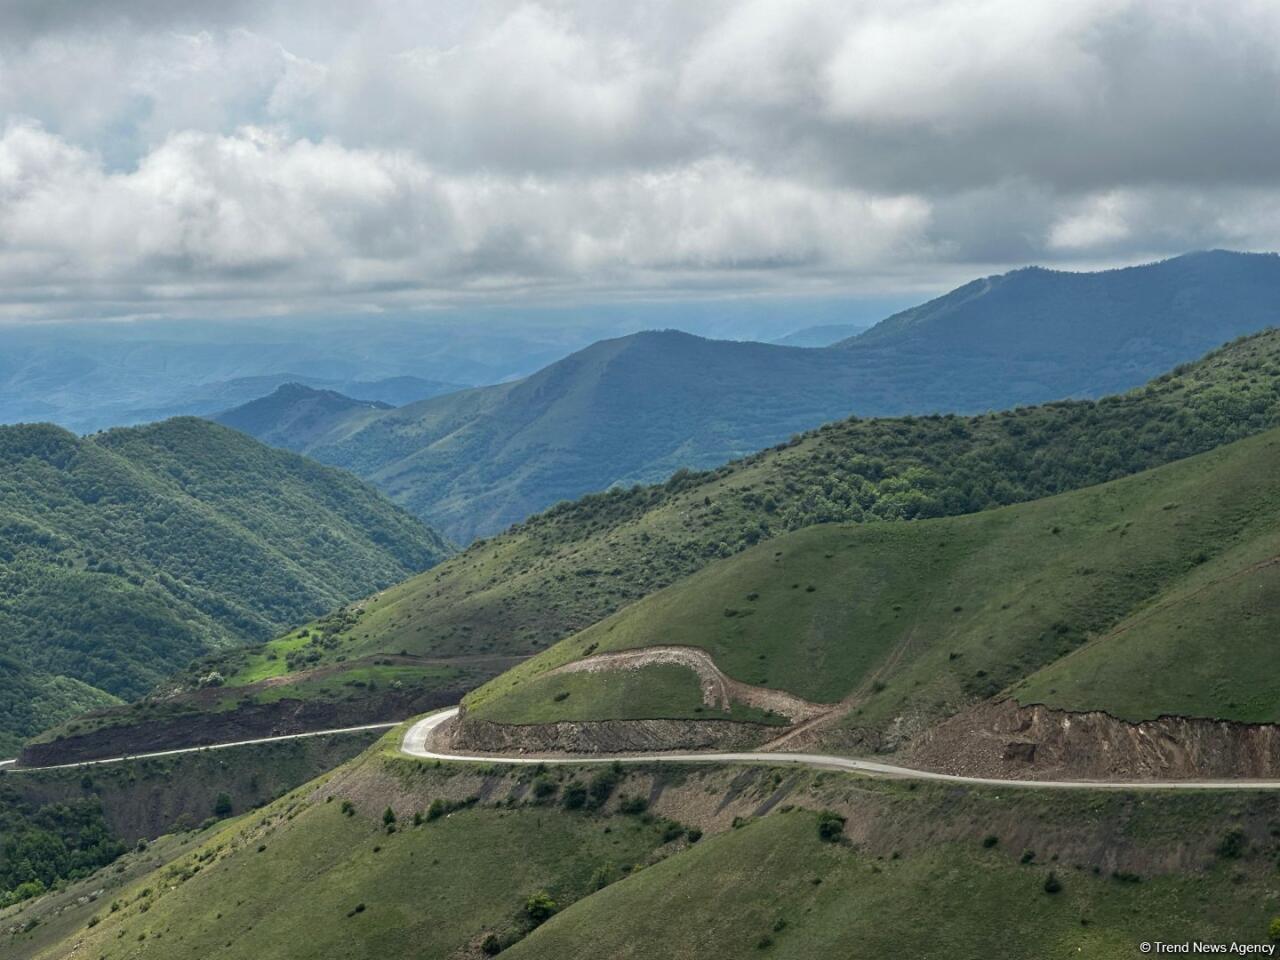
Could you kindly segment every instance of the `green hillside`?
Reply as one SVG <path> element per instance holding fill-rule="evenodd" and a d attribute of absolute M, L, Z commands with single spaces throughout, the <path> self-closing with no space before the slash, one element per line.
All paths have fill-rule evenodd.
<path fill-rule="evenodd" d="M 1123 391 L 1236 337 L 1280 323 L 1280 256 L 1215 251 L 1122 270 L 1078 274 L 1032 268 L 977 281 L 886 320 L 864 334 L 825 350 L 707 339 L 673 331 L 647 332 L 596 343 L 519 381 L 454 393 L 381 413 L 330 407 L 315 396 L 273 397 L 219 418 L 255 436 L 353 471 L 459 543 L 492 535 L 556 503 L 615 486 L 661 481 L 680 468 L 708 469 L 848 414 L 879 417 L 942 412 L 971 413 Z"/>
<path fill-rule="evenodd" d="M 607 618 L 493 681 L 467 698 L 468 709 L 481 719 L 520 723 L 652 716 L 652 703 L 683 704 L 682 717 L 705 718 L 701 702 L 683 691 L 694 679 L 690 669 L 645 674 L 651 686 L 622 695 L 608 682 L 610 672 L 550 675 L 553 668 L 591 654 L 675 644 L 705 649 L 728 677 L 831 705 L 852 696 L 850 725 L 881 725 L 904 713 L 934 720 L 1046 667 L 1015 692 L 1020 699 L 1144 720 L 1167 714 L 1280 723 L 1280 682 L 1267 666 L 1280 620 L 1280 480 L 1273 468 L 1280 459 L 1280 429 L 1106 485 L 967 516 L 898 524 L 826 525 L 796 532 L 724 560 Z M 570 697 L 563 696 L 570 677 L 577 683 Z"/>
<path fill-rule="evenodd" d="M 0 914 L 0 944 L 14 960 L 90 956 L 114 960 L 372 958 L 520 957 L 883 956 L 897 948 L 912 955 L 1038 957 L 1083 950 L 1092 957 L 1128 957 L 1142 937 L 1264 940 L 1276 906 L 1269 896 L 1277 844 L 1267 825 L 1280 821 L 1279 801 L 1271 794 L 1157 794 L 1141 799 L 1114 793 L 975 790 L 764 767 L 511 768 L 418 762 L 394 755 L 396 733 L 370 752 L 273 804 L 203 836 L 198 846 L 158 844 L 155 868 L 141 875 L 126 857 L 123 882 L 108 873 Z M 835 826 L 823 838 L 820 811 Z"/>
<path fill-rule="evenodd" d="M 361 621 L 309 645 L 318 662 L 334 662 L 338 656 L 402 651 L 423 655 L 536 651 L 711 563 L 786 532 L 833 522 L 862 521 L 866 523 L 968 513 L 1106 481 L 1200 452 L 1270 427 L 1280 421 L 1280 333 L 1267 333 L 1235 344 L 1133 393 L 1097 402 L 1062 403 L 970 418 L 950 417 L 844 421 L 807 434 L 786 445 L 703 474 L 680 473 L 665 484 L 596 494 L 546 512 L 498 537 L 478 543 L 440 567 L 372 597 Z"/>
<path fill-rule="evenodd" d="M 842 421 L 708 473 L 679 473 L 664 484 L 592 495 L 546 512 L 364 602 L 359 618 L 340 614 L 273 641 L 257 651 L 241 651 L 201 665 L 183 681 L 193 687 L 199 676 L 216 669 L 233 684 L 389 654 L 434 658 L 525 655 L 536 652 L 713 563 L 789 532 L 851 522 L 864 524 L 870 537 L 911 537 L 910 524 L 891 522 L 967 514 L 1112 480 L 1263 431 L 1280 422 L 1280 333 L 1268 332 L 1232 344 L 1128 394 L 1097 401 L 1064 402 L 975 417 L 931 417 Z M 724 606 L 744 607 L 737 601 L 709 610 L 722 619 Z"/>
<path fill-rule="evenodd" d="M 231 430 L 192 417 L 81 438 L 49 425 L 0 427 L 0 751 L 11 749 L 20 738 L 82 709 L 140 695 L 193 658 L 212 650 L 268 638 L 288 626 L 430 566 L 448 555 L 445 541 L 361 482 L 338 471 L 265 446 Z"/>

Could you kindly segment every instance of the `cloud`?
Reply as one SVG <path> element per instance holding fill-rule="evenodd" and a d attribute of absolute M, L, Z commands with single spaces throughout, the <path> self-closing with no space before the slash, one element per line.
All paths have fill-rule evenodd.
<path fill-rule="evenodd" d="M 464 298 L 508 299 L 577 292 L 606 297 L 648 291 L 855 290 L 897 282 L 911 288 L 1032 261 L 1120 262 L 1202 246 L 1274 247 L 1280 198 L 1279 9 L 1263 0 L 901 0 L 764 0 L 687 2 L 386 0 L 316 7 L 293 0 L 219 4 L 118 0 L 90 5 L 16 0 L 0 9 L 0 295 L 6 315 L 208 310 L 220 302 L 266 312 L 356 302 L 365 307 Z"/>

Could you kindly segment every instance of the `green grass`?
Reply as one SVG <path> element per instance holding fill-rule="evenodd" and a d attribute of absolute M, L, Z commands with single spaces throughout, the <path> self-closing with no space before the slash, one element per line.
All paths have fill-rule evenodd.
<path fill-rule="evenodd" d="M 1140 939 L 1200 937 L 1261 942 L 1278 907 L 1273 895 L 1280 804 L 1273 793 L 1175 792 L 1157 795 L 988 789 L 870 780 L 851 774 L 758 767 L 637 765 L 615 772 L 606 767 L 503 768 L 486 764 L 436 764 L 396 755 L 397 730 L 323 779 L 225 826 L 124 887 L 111 881 L 96 905 L 68 905 L 72 927 L 42 900 L 28 908 L 54 929 L 10 937 L 16 956 L 67 957 L 301 960 L 334 956 L 388 960 L 466 956 L 492 931 L 512 957 L 905 956 L 970 957 L 1132 956 Z M 597 811 L 564 809 L 570 783 L 587 784 L 611 775 L 612 797 Z M 522 908 L 530 895 L 546 890 L 562 910 L 532 933 Z M 827 808 L 848 818 L 848 843 L 820 841 L 816 813 Z M 672 816 L 706 831 L 696 844 L 667 833 Z M 414 826 L 412 811 L 428 811 L 435 800 L 447 801 L 454 811 Z M 643 814 L 621 814 L 626 797 L 652 798 Z M 1228 857 L 1220 841 L 1238 830 L 1243 840 Z M 382 813 L 390 804 L 396 812 L 395 832 L 386 832 Z M 1057 894 L 1043 889 L 1049 870 L 1062 882 Z"/>
<path fill-rule="evenodd" d="M 492 709 L 477 712 L 485 720 L 502 723 L 537 723 L 561 721 L 597 721 L 621 719 L 664 719 L 694 717 L 771 724 L 785 724 L 785 717 L 734 703 L 729 713 L 704 704 L 697 675 L 688 668 L 673 664 L 660 664 L 596 674 L 570 673 L 552 677 L 542 676 L 520 685 L 508 696 L 494 701 Z"/>
<path fill-rule="evenodd" d="M 782 957 L 964 957 L 1039 958 L 1077 956 L 1131 958 L 1142 940 L 1179 941 L 1192 938 L 1263 943 L 1274 904 L 1267 905 L 1269 882 L 1255 873 L 1236 883 L 1225 865 L 1201 877 L 1161 877 L 1130 884 L 1060 863 L 1019 864 L 1016 851 L 983 849 L 979 843 L 940 842 L 899 858 L 872 856 L 853 848 L 819 841 L 815 814 L 800 812 L 772 816 L 716 837 L 575 904 L 510 950 L 512 960 L 582 956 L 619 958 Z M 1044 883 L 1051 868 L 1063 886 L 1057 894 L 1045 893 Z"/>
<path fill-rule="evenodd" d="M 198 853 L 184 859 L 149 881 L 152 893 L 144 898 L 136 886 L 125 908 L 80 934 L 92 956 L 105 958 L 190 957 L 305 960 L 333 958 L 446 958 L 489 929 L 507 937 L 522 929 L 524 902 L 544 889 L 562 905 L 591 891 L 596 869 L 639 862 L 661 843 L 660 827 L 633 819 L 605 824 L 588 814 L 571 815 L 535 808 L 463 810 L 414 828 L 406 815 L 395 834 L 382 830 L 381 808 L 346 817 L 339 802 L 310 805 L 296 801 L 267 816 L 253 815 L 208 843 L 203 862 Z"/>
<path fill-rule="evenodd" d="M 899 524 L 824 526 L 799 531 L 720 562 L 610 617 L 485 685 L 466 699 L 476 716 L 517 720 L 532 703 L 502 704 L 547 670 L 590 653 L 674 643 L 705 648 L 724 672 L 741 681 L 775 687 L 818 702 L 833 702 L 859 690 L 861 702 L 850 723 L 876 726 L 904 713 L 937 718 L 1060 661 L 1016 695 L 1078 708 L 1080 684 L 1092 680 L 1090 707 L 1122 715 L 1171 713 L 1280 722 L 1280 680 L 1265 667 L 1280 616 L 1280 606 L 1272 601 L 1280 565 L 1239 577 L 1233 575 L 1280 551 L 1280 480 L 1272 468 L 1280 448 L 1280 432 L 1275 431 L 1103 486 L 968 516 Z M 1134 616 L 1139 626 L 1066 656 Z M 1143 664 L 1160 666 L 1162 678 L 1151 683 L 1132 683 Z M 649 703 L 658 694 L 632 692 Z M 1041 691 L 1055 686 L 1056 701 Z M 543 704 L 538 717 L 552 720 Z"/>

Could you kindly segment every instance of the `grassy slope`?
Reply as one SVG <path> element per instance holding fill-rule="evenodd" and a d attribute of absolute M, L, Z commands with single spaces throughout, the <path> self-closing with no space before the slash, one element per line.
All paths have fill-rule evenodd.
<path fill-rule="evenodd" d="M 704 705 L 697 676 L 691 670 L 673 663 L 598 674 L 574 673 L 551 677 L 542 677 L 514 688 L 508 695 L 495 699 L 487 710 L 477 711 L 484 719 L 501 723 L 535 723 L 565 721 L 590 721 L 639 718 L 660 719 L 699 717 L 775 724 L 786 723 L 785 718 L 736 703 L 728 715 Z"/>
<path fill-rule="evenodd" d="M 180 419 L 147 427 L 117 430 L 81 439 L 52 426 L 0 427 L 0 556 L 5 570 L 0 596 L 0 746 L 7 746 L 79 706 L 108 704 L 111 695 L 135 697 L 203 651 L 264 638 L 290 624 L 430 565 L 444 557 L 448 547 L 432 532 L 359 481 L 202 420 Z M 98 689 L 99 695 L 66 682 L 66 677 Z"/>
<path fill-rule="evenodd" d="M 1272 913 L 1277 801 L 1270 794 L 1056 795 L 1038 791 L 978 790 L 866 780 L 851 775 L 745 768 L 627 770 L 601 811 L 565 811 L 557 797 L 536 804 L 527 789 L 531 778 L 549 779 L 557 792 L 582 775 L 565 768 L 545 773 L 420 763 L 392 756 L 390 736 L 383 745 L 260 812 L 244 817 L 99 902 L 72 908 L 53 936 L 16 935 L 15 956 L 137 958 L 423 958 L 468 955 L 487 931 L 499 935 L 514 957 L 619 956 L 843 956 L 1075 956 L 1131 956 L 1138 939 L 1192 936 L 1261 941 Z M 525 938 L 524 900 L 539 889 L 548 891 L 564 911 Z M 409 812 L 479 788 L 486 800 L 414 827 Z M 813 810 L 833 807 L 849 818 L 849 843 L 821 843 Z M 666 816 L 705 828 L 701 842 L 663 842 Z M 652 796 L 657 819 L 620 814 L 621 797 Z M 1222 838 L 1237 829 L 1243 841 L 1234 857 L 1216 853 Z M 390 803 L 399 815 L 396 832 L 385 832 L 380 812 Z M 1059 894 L 1043 891 L 1050 869 L 1062 880 Z M 44 901 L 30 905 L 31 916 L 43 916 Z"/>
<path fill-rule="evenodd" d="M 1056 684 L 1055 705 L 1079 708 L 1081 695 L 1058 678 L 1073 676 L 1093 694 L 1090 706 L 1120 715 L 1154 716 L 1166 713 L 1257 721 L 1280 722 L 1280 686 L 1266 665 L 1280 617 L 1280 604 L 1270 603 L 1280 582 L 1280 564 L 1255 565 L 1280 555 L 1280 480 L 1272 469 L 1280 453 L 1280 431 L 1275 431 L 1110 484 L 969 516 L 900 524 L 818 527 L 794 533 L 719 563 L 610 617 L 505 674 L 468 697 L 469 709 L 482 718 L 521 722 L 557 720 L 551 695 L 559 680 L 534 679 L 554 666 L 593 652 L 675 643 L 702 647 L 734 679 L 780 688 L 811 700 L 832 703 L 860 689 L 864 695 L 855 723 L 882 723 L 903 713 L 934 717 L 1014 683 L 1136 614 L 1139 625 L 1068 656 L 1016 694 L 1025 701 Z M 575 718 L 587 719 L 593 697 L 612 706 L 615 698 L 603 689 L 604 674 L 589 674 L 576 694 Z M 1163 679 L 1135 686 L 1132 676 L 1157 666 Z M 632 695 L 638 705 L 662 698 L 649 691 Z M 1198 604 L 1199 618 L 1183 617 L 1187 603 Z"/>
<path fill-rule="evenodd" d="M 524 901 L 543 889 L 564 904 L 593 890 L 592 875 L 600 866 L 639 863 L 662 844 L 661 826 L 632 819 L 607 823 L 590 814 L 565 814 L 540 808 L 463 810 L 413 828 L 406 815 L 399 831 L 388 835 L 382 827 L 380 807 L 346 817 L 339 803 L 310 803 L 295 795 L 213 837 L 202 854 L 194 854 L 150 880 L 152 895 L 139 898 L 141 882 L 126 899 L 131 905 L 113 915 L 102 911 L 103 922 L 85 934 L 93 956 L 112 958 L 176 957 L 261 958 L 446 958 L 487 929 L 503 933 L 520 928 Z M 64 956 L 69 940 L 41 956 Z M 427 808 L 431 797 L 422 796 L 419 809 Z M 352 914 L 358 903 L 368 908 Z"/>
<path fill-rule="evenodd" d="M 1047 867 L 1020 865 L 1010 851 L 984 850 L 977 843 L 942 843 L 911 856 L 888 860 L 820 841 L 812 813 L 773 816 L 712 839 L 571 906 L 510 951 L 511 960 L 589 955 L 631 960 L 755 956 L 787 958 L 970 957 L 1040 958 L 1077 956 L 1131 958 L 1142 940 L 1197 938 L 1265 942 L 1268 916 L 1261 904 L 1271 887 L 1265 877 L 1248 876 L 1234 889 L 1227 866 L 1199 878 L 1170 877 L 1129 884 L 1056 864 L 1063 890 L 1051 895 L 1043 891 Z"/>

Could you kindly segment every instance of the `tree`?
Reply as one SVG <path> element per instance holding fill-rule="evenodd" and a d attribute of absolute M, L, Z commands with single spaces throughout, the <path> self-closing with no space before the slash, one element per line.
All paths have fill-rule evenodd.
<path fill-rule="evenodd" d="M 394 825 L 397 819 L 394 811 L 389 805 L 384 812 L 382 818 L 384 825 L 389 826 Z"/>
<path fill-rule="evenodd" d="M 213 807 L 213 815 L 222 818 L 232 815 L 233 807 L 232 801 L 228 793 L 224 792 L 220 792 L 216 797 Z"/>

